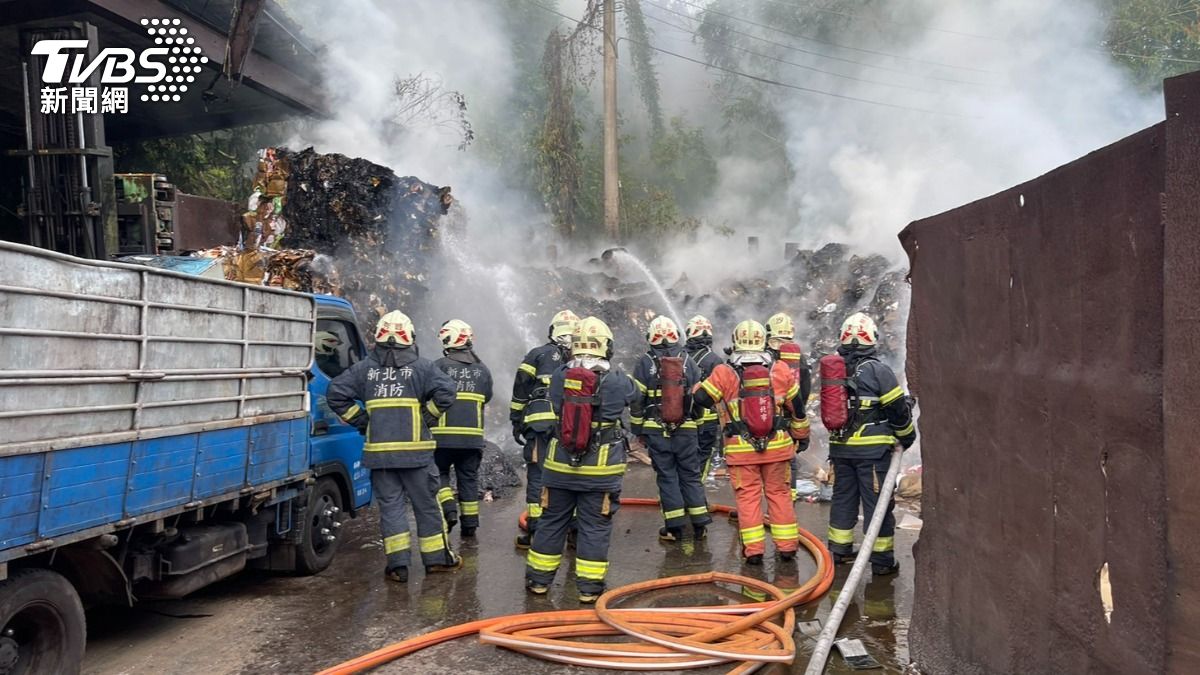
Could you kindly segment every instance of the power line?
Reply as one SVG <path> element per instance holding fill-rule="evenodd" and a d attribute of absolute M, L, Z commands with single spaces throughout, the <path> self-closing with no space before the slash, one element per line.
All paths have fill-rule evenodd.
<path fill-rule="evenodd" d="M 704 38 L 706 42 L 712 42 L 726 46 L 732 49 L 750 54 L 759 57 L 811 71 L 854 81 L 902 89 L 927 94 L 936 94 L 937 92 L 910 86 L 856 77 L 822 69 L 811 66 L 790 61 L 744 48 L 730 42 L 712 38 Z M 695 35 L 692 30 L 677 25 L 651 14 L 644 14 L 646 18 L 691 35 Z"/>
<path fill-rule="evenodd" d="M 971 86 L 990 86 L 985 83 L 914 73 L 904 70 L 857 60 L 817 52 L 773 40 L 728 26 L 724 28 L 731 33 L 787 50 L 826 59 L 908 76 L 918 78 Z M 668 13 L 690 20 L 695 18 L 649 0 L 642 1 Z M 705 37 L 706 40 L 711 39 L 715 42 L 722 41 Z"/>
<path fill-rule="evenodd" d="M 735 70 L 697 59 L 623 36 L 621 40 L 640 45 L 657 52 L 733 75 L 742 77 L 762 83 L 808 93 L 884 107 L 947 117 L 963 118 L 967 116 L 956 113 L 908 106 L 820 90 L 784 82 Z M 526 0 L 529 4 L 567 20 L 578 23 L 577 19 L 540 4 L 532 0 Z M 578 24 L 596 31 L 601 30 L 594 26 L 583 24 Z"/>
<path fill-rule="evenodd" d="M 675 0 L 681 3 L 702 11 L 724 17 L 798 39 L 811 41 L 816 43 L 843 49 L 938 67 L 985 73 L 990 72 L 984 69 L 942 63 L 914 58 L 892 53 L 850 46 L 789 32 L 779 28 L 727 13 L 707 8 L 687 0 Z"/>

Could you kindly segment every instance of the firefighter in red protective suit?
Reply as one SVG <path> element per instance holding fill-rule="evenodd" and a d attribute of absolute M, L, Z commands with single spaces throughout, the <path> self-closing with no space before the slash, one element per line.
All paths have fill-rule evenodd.
<path fill-rule="evenodd" d="M 726 403 L 721 414 L 726 461 L 735 493 L 743 552 L 747 565 L 761 565 L 765 549 L 766 531 L 764 527 L 762 500 L 766 497 L 771 524 L 771 536 L 782 559 L 789 562 L 795 558 L 798 547 L 799 533 L 790 493 L 791 475 L 790 462 L 795 452 L 795 441 L 787 429 L 803 412 L 800 389 L 790 368 L 772 359 L 766 351 L 766 330 L 757 321 L 748 320 L 738 324 L 733 333 L 733 351 L 727 363 L 717 366 L 695 391 L 696 405 L 714 407 L 721 402 Z M 766 430 L 760 434 L 751 433 L 747 410 L 763 400 L 757 396 L 751 401 L 751 390 L 764 390 L 770 407 Z"/>
<path fill-rule="evenodd" d="M 799 344 L 795 342 L 795 332 L 792 318 L 784 312 L 779 312 L 770 317 L 766 325 L 767 339 L 767 350 L 775 360 L 781 361 L 792 369 L 800 388 L 803 405 L 807 404 L 811 390 L 812 377 L 810 368 Z M 806 414 L 796 421 L 791 433 L 797 442 L 797 454 L 793 456 L 791 464 L 792 480 L 790 491 L 793 501 L 798 497 L 794 483 L 799 471 L 798 453 L 806 451 L 809 445 L 810 426 Z"/>

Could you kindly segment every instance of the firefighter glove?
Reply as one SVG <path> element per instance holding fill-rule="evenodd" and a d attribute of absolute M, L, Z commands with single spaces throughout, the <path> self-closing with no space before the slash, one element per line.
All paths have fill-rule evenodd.
<path fill-rule="evenodd" d="M 797 441 L 796 450 L 797 454 L 801 453 L 805 451 L 809 448 L 810 442 L 810 438 L 805 438 Z"/>
<path fill-rule="evenodd" d="M 526 440 L 524 436 L 524 425 L 520 423 L 514 423 L 512 430 L 513 440 L 520 446 L 526 446 Z"/>

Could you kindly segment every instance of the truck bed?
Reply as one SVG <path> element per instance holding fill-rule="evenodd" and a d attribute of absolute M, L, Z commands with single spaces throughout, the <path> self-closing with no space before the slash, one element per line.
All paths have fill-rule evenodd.
<path fill-rule="evenodd" d="M 316 304 L 312 296 L 130 265 L 85 260 L 0 241 L 0 562 L 97 534 L 299 480 L 310 474 L 307 370 L 311 363 Z"/>

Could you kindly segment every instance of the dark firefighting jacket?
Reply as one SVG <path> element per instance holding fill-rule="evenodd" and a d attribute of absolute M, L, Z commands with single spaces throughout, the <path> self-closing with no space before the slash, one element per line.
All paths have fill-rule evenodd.
<path fill-rule="evenodd" d="M 563 363 L 562 349 L 553 343 L 547 343 L 533 349 L 527 354 L 518 368 L 514 381 L 511 400 L 510 421 L 515 425 L 523 426 L 529 431 L 544 433 L 554 430 L 556 418 L 548 396 L 551 377 Z"/>
<path fill-rule="evenodd" d="M 543 469 L 543 484 L 548 487 L 581 491 L 619 491 L 626 466 L 627 443 L 621 420 L 625 411 L 634 401 L 638 394 L 632 378 L 613 365 L 607 374 L 603 374 L 599 390 L 600 403 L 593 415 L 591 447 L 574 463 L 569 452 L 559 444 L 557 438 L 551 441 Z M 549 393 L 556 416 L 562 413 L 566 367 L 561 367 L 552 377 Z"/>
<path fill-rule="evenodd" d="M 677 344 L 669 347 L 653 347 L 640 357 L 634 368 L 633 379 L 639 394 L 631 407 L 630 421 L 634 435 L 669 435 L 673 433 L 696 433 L 704 409 L 693 410 L 692 390 L 702 380 L 699 369 L 683 347 Z M 660 409 L 662 390 L 658 372 L 659 360 L 664 357 L 682 357 L 684 369 L 684 393 L 683 408 L 685 419 L 674 432 L 668 431 L 662 421 Z"/>
<path fill-rule="evenodd" d="M 415 349 L 377 345 L 367 358 L 355 364 L 332 380 L 328 388 L 327 403 L 343 420 L 365 432 L 364 466 L 371 469 L 424 467 L 432 463 L 436 444 L 429 429 L 430 423 L 439 417 L 455 403 L 455 383 L 431 362 L 418 356 Z"/>
<path fill-rule="evenodd" d="M 439 448 L 474 449 L 484 448 L 484 406 L 492 399 L 493 387 L 492 378 L 489 370 L 470 350 L 454 350 L 434 363 L 457 384 L 456 402 L 442 414 L 431 430 Z"/>
<path fill-rule="evenodd" d="M 694 339 L 688 341 L 686 349 L 699 370 L 701 382 L 709 377 L 716 366 L 723 362 L 721 358 L 712 352 L 711 339 L 704 340 Z M 718 413 L 715 408 L 702 408 L 703 413 L 700 419 L 701 425 L 716 425 L 719 421 Z"/>
<path fill-rule="evenodd" d="M 851 404 L 858 406 L 851 411 L 850 421 L 845 431 L 831 434 L 829 455 L 833 458 L 856 459 L 876 459 L 885 455 L 898 443 L 908 449 L 917 438 L 909 399 L 900 385 L 892 369 L 877 359 L 875 348 L 855 349 L 841 347 L 838 352 L 846 359 L 848 378 L 854 382 L 857 394 L 852 396 Z"/>

